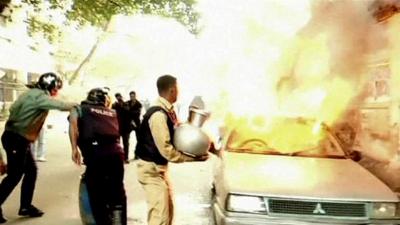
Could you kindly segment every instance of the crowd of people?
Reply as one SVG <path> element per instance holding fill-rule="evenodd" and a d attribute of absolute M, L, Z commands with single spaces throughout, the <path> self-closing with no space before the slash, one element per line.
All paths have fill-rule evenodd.
<path fill-rule="evenodd" d="M 146 111 L 141 121 L 142 104 L 137 100 L 135 91 L 129 92 L 130 100 L 124 101 L 120 93 L 115 94 L 116 102 L 112 104 L 108 88 L 94 88 L 90 90 L 86 98 L 81 103 L 73 103 L 57 100 L 53 98 L 62 87 L 62 81 L 55 73 L 46 73 L 41 75 L 37 83 L 33 85 L 12 104 L 1 140 L 6 153 L 7 163 L 0 157 L 0 174 L 6 173 L 0 184 L 0 224 L 7 221 L 1 210 L 1 206 L 22 178 L 20 208 L 18 212 L 19 216 L 36 217 L 42 217 L 44 212 L 32 204 L 37 174 L 37 167 L 34 154 L 31 149 L 35 141 L 40 142 L 39 137 L 49 111 L 55 109 L 70 112 L 68 119 L 72 161 L 78 165 L 84 164 L 86 167 L 83 178 L 86 184 L 91 208 L 96 224 L 107 225 L 127 224 L 127 202 L 124 184 L 124 163 L 129 163 L 129 140 L 131 131 L 135 131 L 137 142 L 135 152 L 138 180 L 144 189 L 148 206 L 148 225 L 171 225 L 173 218 L 173 204 L 168 177 L 168 163 L 173 162 L 177 163 L 208 160 L 208 156 L 193 157 L 187 155 L 176 149 L 173 143 L 174 129 L 179 123 L 173 105 L 178 99 L 178 83 L 176 77 L 169 75 L 163 75 L 158 78 L 156 84 L 159 96 L 156 102 L 150 106 L 145 105 Z M 122 138 L 122 147 L 120 142 Z"/>

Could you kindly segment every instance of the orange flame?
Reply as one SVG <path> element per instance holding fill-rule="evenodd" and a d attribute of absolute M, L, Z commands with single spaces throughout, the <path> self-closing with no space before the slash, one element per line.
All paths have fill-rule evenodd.
<path fill-rule="evenodd" d="M 215 121 L 221 121 L 231 128 L 241 125 L 243 120 L 248 120 L 250 125 L 257 121 L 270 130 L 270 122 L 261 123 L 258 118 L 262 118 L 266 121 L 273 121 L 275 117 L 285 116 L 310 118 L 332 126 L 341 116 L 363 85 L 363 73 L 365 69 L 365 56 L 369 50 L 367 38 L 371 23 L 364 1 L 313 1 L 303 0 L 281 1 L 268 1 L 248 0 L 245 5 L 241 0 L 202 0 L 197 7 L 201 13 L 202 30 L 198 37 L 189 34 L 176 22 L 153 17 L 116 18 L 122 21 L 116 23 L 112 34 L 107 35 L 93 62 L 95 64 L 89 72 L 100 75 L 117 84 L 119 92 L 137 90 L 139 99 L 156 97 L 155 80 L 159 75 L 169 73 L 177 76 L 181 89 L 181 105 L 187 103 L 196 95 L 202 95 Z M 275 133 L 284 137 L 288 132 L 298 132 L 291 137 L 296 141 L 311 138 L 314 143 L 321 139 L 320 135 L 305 134 L 301 129 L 283 125 Z M 277 141 L 278 148 L 290 149 L 284 141 Z M 250 131 L 249 136 L 258 134 Z"/>

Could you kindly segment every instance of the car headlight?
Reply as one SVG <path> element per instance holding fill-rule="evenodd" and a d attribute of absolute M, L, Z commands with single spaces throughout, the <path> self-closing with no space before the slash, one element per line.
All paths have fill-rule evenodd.
<path fill-rule="evenodd" d="M 228 197 L 226 207 L 227 211 L 239 212 L 256 213 L 265 213 L 266 211 L 266 206 L 263 198 L 258 196 L 252 196 L 242 195 L 230 194 Z"/>
<path fill-rule="evenodd" d="M 371 205 L 370 216 L 372 218 L 391 218 L 396 216 L 396 203 L 374 203 Z"/>

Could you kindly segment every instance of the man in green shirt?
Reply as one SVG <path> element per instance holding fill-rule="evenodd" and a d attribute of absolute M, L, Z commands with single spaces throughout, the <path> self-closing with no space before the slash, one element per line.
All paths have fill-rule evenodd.
<path fill-rule="evenodd" d="M 68 111 L 77 104 L 64 102 L 51 98 L 57 94 L 58 90 L 62 88 L 62 81 L 58 76 L 53 73 L 46 73 L 41 75 L 37 83 L 31 86 L 29 90 L 20 95 L 10 108 L 10 114 L 5 126 L 4 132 L 1 138 L 2 143 L 7 155 L 7 175 L 2 181 L 0 185 L 0 206 L 1 206 L 22 178 L 20 205 L 19 216 L 41 217 L 44 213 L 32 205 L 33 196 L 37 174 L 37 167 L 30 149 L 30 143 L 34 142 L 37 138 L 45 120 L 48 114 L 49 110 L 56 109 L 64 111 Z M 3 216 L 0 207 L 0 224 L 7 221 Z"/>

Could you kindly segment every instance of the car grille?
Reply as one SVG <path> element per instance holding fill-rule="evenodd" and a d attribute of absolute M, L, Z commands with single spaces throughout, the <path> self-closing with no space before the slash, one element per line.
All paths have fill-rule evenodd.
<path fill-rule="evenodd" d="M 366 217 L 366 205 L 361 203 L 341 203 L 325 202 L 303 201 L 282 200 L 278 199 L 268 199 L 268 205 L 270 213 L 281 214 L 304 215 L 322 216 L 337 217 L 354 217 L 352 218 Z"/>

